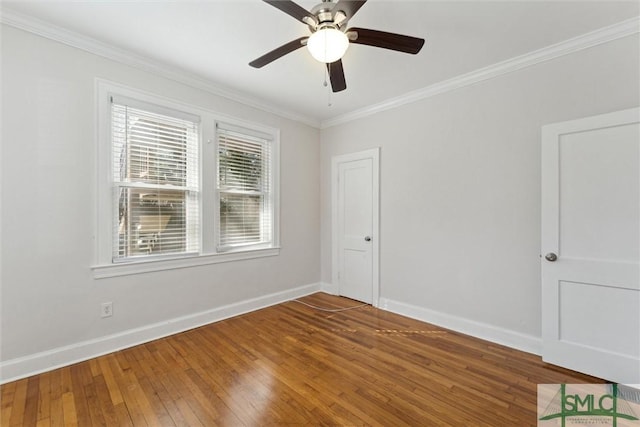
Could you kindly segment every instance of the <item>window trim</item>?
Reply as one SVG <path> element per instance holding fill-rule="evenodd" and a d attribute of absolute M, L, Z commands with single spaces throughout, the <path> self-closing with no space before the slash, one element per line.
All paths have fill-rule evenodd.
<path fill-rule="evenodd" d="M 215 225 L 219 233 L 215 237 L 216 251 L 220 253 L 224 253 L 242 250 L 250 250 L 253 248 L 272 247 L 277 241 L 277 236 L 276 229 L 278 222 L 276 216 L 276 199 L 277 191 L 275 186 L 278 181 L 273 170 L 277 165 L 277 159 L 279 159 L 279 147 L 275 142 L 274 135 L 264 132 L 260 132 L 255 129 L 241 127 L 235 124 L 218 120 L 215 125 L 216 127 L 215 151 L 216 157 L 216 181 L 215 190 L 216 220 Z M 265 151 L 268 151 L 269 159 L 270 181 L 267 187 L 267 191 L 253 193 L 268 197 L 268 203 L 272 208 L 270 229 L 271 227 L 271 237 L 269 242 L 234 244 L 236 245 L 221 245 L 221 239 L 222 235 L 221 231 L 220 222 L 221 202 L 222 194 L 234 194 L 234 192 L 229 190 L 221 189 L 219 184 L 220 166 L 220 159 L 217 157 L 220 149 L 220 136 L 228 132 L 245 137 L 254 138 L 259 145 L 268 145 Z"/>
<path fill-rule="evenodd" d="M 95 120 L 96 140 L 95 171 L 97 171 L 96 188 L 94 236 L 95 244 L 94 264 L 91 268 L 93 278 L 98 279 L 220 263 L 279 255 L 279 218 L 280 190 L 279 151 L 280 130 L 274 128 L 231 117 L 161 96 L 135 89 L 103 79 L 95 78 L 95 100 L 97 104 Z M 115 262 L 112 258 L 112 219 L 113 206 L 111 168 L 112 155 L 110 122 L 111 120 L 109 100 L 111 96 L 123 97 L 200 117 L 199 136 L 199 150 L 200 156 L 198 160 L 200 189 L 199 207 L 200 223 L 200 249 L 198 253 L 184 253 L 168 255 L 158 255 Z M 270 245 L 254 245 L 247 247 L 238 247 L 223 252 L 217 250 L 217 228 L 219 212 L 217 206 L 218 193 L 216 184 L 217 146 L 216 123 L 222 123 L 264 135 L 269 135 L 272 141 L 273 219 L 273 239 Z"/>
<path fill-rule="evenodd" d="M 163 106 L 147 103 L 121 96 L 116 93 L 110 93 L 109 98 L 111 104 L 109 145 L 111 146 L 110 183 L 113 198 L 112 203 L 113 214 L 112 221 L 112 263 L 129 262 L 150 257 L 181 256 L 199 253 L 201 240 L 200 225 L 202 217 L 200 213 L 200 203 L 202 187 L 200 179 L 199 162 L 200 156 L 199 152 L 201 135 L 200 128 L 201 116 L 188 114 L 181 110 L 171 110 Z M 115 233 L 119 204 L 124 189 L 133 193 L 143 191 L 177 191 L 183 196 L 185 226 L 180 240 L 184 245 L 182 250 L 162 253 L 144 254 L 131 253 L 121 256 L 121 237 Z M 116 136 L 124 141 L 119 141 L 122 151 L 130 144 L 134 147 L 140 143 L 146 144 L 149 151 L 149 140 L 142 141 L 131 135 L 135 135 L 134 128 L 130 128 L 129 115 L 130 108 L 135 118 L 139 114 L 146 119 L 161 120 L 165 126 L 170 122 L 170 126 L 184 126 L 184 155 L 185 165 L 184 180 L 181 184 L 154 182 L 132 176 L 118 176 L 116 170 L 122 161 L 116 148 Z M 131 152 L 125 156 L 127 169 L 134 166 L 136 157 L 135 148 L 129 148 Z M 135 212 L 134 201 L 127 200 L 131 205 L 127 209 Z M 118 121 L 121 128 L 116 132 L 114 124 Z M 159 151 L 167 148 L 155 146 L 154 148 Z M 130 249 L 131 241 L 125 245 Z M 159 167 L 159 163 L 155 162 L 154 167 Z M 127 240 L 132 238 L 127 232 Z"/>
<path fill-rule="evenodd" d="M 278 256 L 280 251 L 280 247 L 273 247 L 265 249 L 256 249 L 210 254 L 187 255 L 180 257 L 169 257 L 162 259 L 149 259 L 129 262 L 125 263 L 121 262 L 108 265 L 96 265 L 91 267 L 94 279 L 100 279 L 123 276 L 178 269 L 236 261 L 246 260 L 274 256 Z"/>

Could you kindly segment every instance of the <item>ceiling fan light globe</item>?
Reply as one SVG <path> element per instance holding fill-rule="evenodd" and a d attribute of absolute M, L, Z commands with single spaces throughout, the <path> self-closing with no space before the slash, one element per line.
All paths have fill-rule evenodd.
<path fill-rule="evenodd" d="M 324 28 L 318 30 L 310 36 L 307 42 L 307 47 L 311 55 L 317 60 L 324 63 L 332 63 L 342 58 L 346 51 L 349 45 L 349 39 L 343 32 L 334 28 Z"/>

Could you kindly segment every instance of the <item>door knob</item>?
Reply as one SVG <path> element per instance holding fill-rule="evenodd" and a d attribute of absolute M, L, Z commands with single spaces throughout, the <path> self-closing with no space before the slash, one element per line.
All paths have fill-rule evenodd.
<path fill-rule="evenodd" d="M 555 253 L 550 252 L 545 255 L 545 258 L 547 261 L 554 262 L 556 261 L 558 257 L 557 256 Z"/>
<path fill-rule="evenodd" d="M 367 236 L 363 239 L 367 242 L 370 242 L 371 241 L 371 237 L 370 236 Z"/>

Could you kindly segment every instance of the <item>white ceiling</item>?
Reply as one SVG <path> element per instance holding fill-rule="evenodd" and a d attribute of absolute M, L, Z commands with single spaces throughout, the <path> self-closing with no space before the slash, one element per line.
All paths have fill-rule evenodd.
<path fill-rule="evenodd" d="M 249 67 L 248 62 L 289 41 L 308 34 L 307 26 L 260 0 L 84 1 L 4 1 L 2 6 L 5 11 L 23 14 L 125 50 L 206 80 L 215 86 L 318 122 L 324 121 L 428 86 L 640 15 L 640 4 L 637 0 L 629 1 L 407 1 L 369 0 L 348 24 L 426 38 L 425 48 L 416 56 L 360 45 L 351 45 L 343 60 L 347 85 L 346 91 L 331 95 L 324 85 L 324 66 L 311 58 L 306 49 L 300 49 L 260 69 Z M 319 1 L 299 0 L 301 6 L 310 9 Z"/>

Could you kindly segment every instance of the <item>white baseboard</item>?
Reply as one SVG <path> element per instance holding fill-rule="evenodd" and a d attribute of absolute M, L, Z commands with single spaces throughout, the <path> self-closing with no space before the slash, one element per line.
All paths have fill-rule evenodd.
<path fill-rule="evenodd" d="M 315 283 L 227 305 L 202 312 L 192 314 L 98 338 L 73 344 L 18 358 L 5 361 L 0 363 L 0 384 L 2 384 L 83 361 L 106 354 L 215 322 L 277 304 L 323 290 L 323 284 Z"/>
<path fill-rule="evenodd" d="M 542 341 L 540 337 L 529 335 L 483 323 L 417 306 L 384 298 L 380 298 L 380 303 L 379 308 L 392 312 L 429 323 L 471 336 L 537 355 L 541 355 L 542 351 Z"/>

